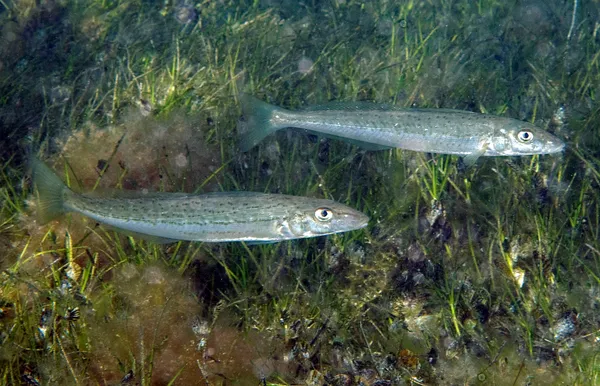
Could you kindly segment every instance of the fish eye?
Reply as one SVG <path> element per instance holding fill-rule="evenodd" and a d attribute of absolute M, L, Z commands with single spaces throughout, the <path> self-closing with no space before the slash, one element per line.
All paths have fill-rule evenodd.
<path fill-rule="evenodd" d="M 318 220 L 324 222 L 329 221 L 333 218 L 333 213 L 331 209 L 327 208 L 318 208 L 315 212 L 315 216 Z"/>
<path fill-rule="evenodd" d="M 521 130 L 517 135 L 518 140 L 521 142 L 530 142 L 533 138 L 533 134 L 531 131 L 527 130 Z"/>

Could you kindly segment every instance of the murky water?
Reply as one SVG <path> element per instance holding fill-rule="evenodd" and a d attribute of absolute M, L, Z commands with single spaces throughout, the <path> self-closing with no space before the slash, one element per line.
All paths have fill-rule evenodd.
<path fill-rule="evenodd" d="M 598 91 L 600 84 L 598 21 L 600 5 L 597 1 L 533 1 L 515 4 L 497 1 L 281 1 L 128 2 L 124 1 L 44 2 L 0 0 L 0 376 L 3 384 L 307 384 L 311 385 L 494 384 L 594 384 L 598 378 L 597 355 L 600 260 L 600 157 Z M 26 166 L 31 153 L 45 160 L 72 189 L 104 195 L 115 189 L 176 192 L 255 191 L 334 199 L 368 214 L 371 219 L 367 229 L 333 236 L 263 245 L 189 243 L 157 244 L 120 233 L 75 213 L 41 226 Z M 406 107 L 459 109 L 525 120 L 567 142 L 564 153 L 518 157 L 483 157 L 470 167 L 459 157 L 397 150 L 365 151 L 350 144 L 296 130 L 281 130 L 245 154 L 238 149 L 238 132 L 246 124 L 238 103 L 241 91 L 291 111 L 328 102 L 366 101 Z"/>

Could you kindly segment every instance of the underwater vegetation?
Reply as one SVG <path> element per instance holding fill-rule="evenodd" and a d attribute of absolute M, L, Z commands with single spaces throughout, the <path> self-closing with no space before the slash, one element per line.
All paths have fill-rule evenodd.
<path fill-rule="evenodd" d="M 305 2 L 285 1 L 54 1 L 1 0 L 0 13 L 0 385 L 190 385 L 273 385 L 598 384 L 598 342 L 600 338 L 600 110 L 597 98 L 600 82 L 600 3 L 593 1 L 369 1 L 340 0 Z M 369 215 L 369 226 L 358 231 L 270 244 L 180 242 L 160 244 L 124 235 L 76 213 L 41 225 L 26 160 L 39 154 L 73 191 L 135 190 L 140 192 L 197 193 L 249 191 L 330 199 Z M 349 143 L 300 131 L 279 130 L 245 153 L 237 145 L 246 123 L 239 99 L 242 92 L 292 111 L 329 102 L 365 102 L 406 107 L 462 110 L 514 119 L 545 130 L 567 144 L 563 152 L 541 156 L 483 157 L 470 167 L 459 156 L 395 150 L 367 151 Z"/>

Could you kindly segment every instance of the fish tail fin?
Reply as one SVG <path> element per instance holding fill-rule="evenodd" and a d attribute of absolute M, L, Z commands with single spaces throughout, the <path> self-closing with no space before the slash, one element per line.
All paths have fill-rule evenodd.
<path fill-rule="evenodd" d="M 58 217 L 67 211 L 64 204 L 66 192 L 70 192 L 70 190 L 58 176 L 44 163 L 35 157 L 30 158 L 31 175 L 33 183 L 37 192 L 37 213 L 39 220 L 42 224 L 46 223 Z"/>
<path fill-rule="evenodd" d="M 272 117 L 275 111 L 284 111 L 284 110 L 246 94 L 240 94 L 240 100 L 243 114 L 245 118 L 245 125 L 246 130 L 240 134 L 239 147 L 242 152 L 246 152 L 263 140 L 266 137 L 284 126 L 273 124 Z"/>

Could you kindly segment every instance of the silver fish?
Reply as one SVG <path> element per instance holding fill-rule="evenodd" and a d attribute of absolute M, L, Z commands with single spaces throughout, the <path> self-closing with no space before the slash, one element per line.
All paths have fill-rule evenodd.
<path fill-rule="evenodd" d="M 291 127 L 305 129 L 311 132 L 346 141 L 370 150 L 397 148 L 422 152 L 464 155 L 475 161 L 479 156 L 511 156 L 555 153 L 563 150 L 564 144 L 560 139 L 529 123 L 509 118 L 458 110 L 405 108 L 361 102 L 333 103 L 298 111 L 290 111 L 269 104 L 243 93 L 240 98 L 247 129 L 241 136 L 239 145 L 242 151 L 248 151 L 268 135 L 282 128 Z"/>
<path fill-rule="evenodd" d="M 134 192 L 116 193 L 116 196 L 102 198 L 87 194 L 80 194 L 70 190 L 54 172 L 40 160 L 32 159 L 31 164 L 33 181 L 37 190 L 38 204 L 37 209 L 41 222 L 47 222 L 66 212 L 77 212 L 109 226 L 159 242 L 170 242 L 180 240 L 212 242 L 241 241 L 260 243 L 319 236 L 365 228 L 369 220 L 367 216 L 345 205 L 329 200 L 286 195 L 245 192 L 198 194 L 172 193 L 153 193 L 145 194 Z"/>

